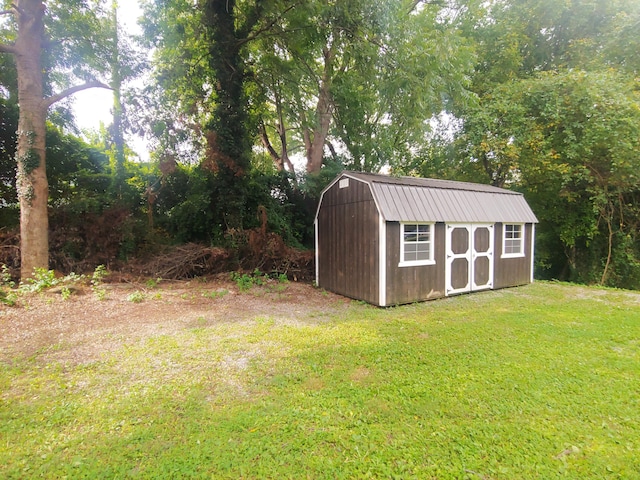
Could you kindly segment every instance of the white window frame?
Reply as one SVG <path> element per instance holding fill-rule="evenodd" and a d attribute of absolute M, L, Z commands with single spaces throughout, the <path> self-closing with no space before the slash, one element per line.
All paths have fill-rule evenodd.
<path fill-rule="evenodd" d="M 520 258 L 525 257 L 525 223 L 503 223 L 502 240 L 502 251 L 501 258 Z M 506 253 L 506 248 L 507 240 L 519 240 L 520 247 L 520 251 L 516 253 Z M 520 226 L 520 235 L 519 239 L 511 238 L 507 239 L 507 226 Z"/>
<path fill-rule="evenodd" d="M 399 267 L 407 267 L 416 266 L 433 265 L 436 263 L 434 259 L 434 241 L 435 229 L 434 227 L 435 223 L 425 222 L 400 222 L 400 258 Z M 415 225 L 425 226 L 425 225 L 429 227 L 429 238 L 428 242 L 418 242 L 421 243 L 429 243 L 429 258 L 424 260 L 405 261 L 405 242 L 404 238 L 405 234 L 405 225 L 410 225 L 417 226 Z"/>

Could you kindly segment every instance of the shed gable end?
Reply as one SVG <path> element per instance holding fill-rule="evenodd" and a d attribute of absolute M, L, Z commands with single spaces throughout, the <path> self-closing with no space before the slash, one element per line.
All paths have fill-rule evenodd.
<path fill-rule="evenodd" d="M 354 298 L 365 300 L 378 305 L 379 299 L 379 215 L 376 204 L 368 184 L 353 180 L 348 182 L 335 181 L 323 192 L 316 217 L 316 272 L 318 286 Z M 341 177 L 337 180 L 345 180 Z"/>

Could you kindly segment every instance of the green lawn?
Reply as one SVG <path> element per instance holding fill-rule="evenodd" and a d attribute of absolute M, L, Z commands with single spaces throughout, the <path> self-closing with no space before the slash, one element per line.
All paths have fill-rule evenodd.
<path fill-rule="evenodd" d="M 295 323 L 262 316 L 248 322 L 218 324 L 132 342 L 96 362 L 82 365 L 43 364 L 36 358 L 17 359 L 10 365 L 0 363 L 0 478 L 340 478 L 535 479 L 640 478 L 640 294 L 549 283 L 538 283 L 526 287 L 469 295 L 383 310 L 354 302 L 340 318 L 311 315 Z"/>

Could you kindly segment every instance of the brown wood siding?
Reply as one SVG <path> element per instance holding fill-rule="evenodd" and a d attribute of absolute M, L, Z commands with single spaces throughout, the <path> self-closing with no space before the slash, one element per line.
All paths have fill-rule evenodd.
<path fill-rule="evenodd" d="M 434 255 L 435 265 L 404 267 L 399 267 L 400 257 L 400 222 L 386 222 L 386 247 L 387 253 L 386 272 L 386 295 L 387 305 L 402 304 L 436 298 L 445 296 L 445 223 L 435 223 L 434 248 Z"/>
<path fill-rule="evenodd" d="M 524 242 L 525 256 L 516 258 L 500 258 L 502 254 L 503 234 L 503 223 L 496 223 L 495 228 L 494 270 L 494 289 L 527 284 L 531 282 L 531 246 L 532 224 L 525 224 L 525 237 Z"/>
<path fill-rule="evenodd" d="M 366 184 L 349 178 L 349 187 L 340 189 L 338 181 L 324 194 L 318 215 L 318 282 L 320 287 L 349 297 L 366 301 L 375 304 L 379 304 L 379 266 L 378 230 L 379 218 L 377 209 L 369 188 Z"/>

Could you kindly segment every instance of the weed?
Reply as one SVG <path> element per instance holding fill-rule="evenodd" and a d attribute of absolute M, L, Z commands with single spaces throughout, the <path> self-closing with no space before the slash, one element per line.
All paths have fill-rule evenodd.
<path fill-rule="evenodd" d="M 224 289 L 220 289 L 214 291 L 201 293 L 203 294 L 201 295 L 206 298 L 213 299 L 219 298 L 224 296 L 228 294 L 228 290 Z"/>
<path fill-rule="evenodd" d="M 66 301 L 67 300 L 69 299 L 72 293 L 71 289 L 67 286 L 62 286 L 61 289 L 61 293 L 62 299 Z"/>
<path fill-rule="evenodd" d="M 33 277 L 26 279 L 26 283 L 21 283 L 20 290 L 24 292 L 40 292 L 45 289 L 52 287 L 58 284 L 60 280 L 56 279 L 54 270 L 48 270 L 44 268 L 35 268 Z"/>
<path fill-rule="evenodd" d="M 108 273 L 104 265 L 98 265 L 95 269 L 92 275 L 90 282 L 92 291 L 99 301 L 102 301 L 106 299 L 106 289 L 101 285 L 104 279 Z"/>
<path fill-rule="evenodd" d="M 140 303 L 144 301 L 145 297 L 144 293 L 143 293 L 138 290 L 135 291 L 127 296 L 127 300 L 134 303 Z"/>
<path fill-rule="evenodd" d="M 162 280 L 161 278 L 156 278 L 158 279 L 148 279 L 145 284 L 148 288 L 157 288 L 157 287 Z"/>
<path fill-rule="evenodd" d="M 0 269 L 0 303 L 10 306 L 14 306 L 16 302 L 17 298 L 17 294 L 11 290 L 15 287 L 15 282 L 13 282 L 11 275 L 7 266 L 4 263 Z"/>
<path fill-rule="evenodd" d="M 231 272 L 231 279 L 236 282 L 236 284 L 241 292 L 246 292 L 254 286 L 254 282 L 253 277 L 247 274 L 240 274 L 236 272 Z"/>
<path fill-rule="evenodd" d="M 253 273 L 253 277 L 254 281 L 255 284 L 261 286 L 265 284 L 269 280 L 269 276 L 267 274 L 263 274 L 258 268 L 256 268 Z"/>
<path fill-rule="evenodd" d="M 95 269 L 92 275 L 91 280 L 91 285 L 96 286 L 101 285 L 108 273 L 105 266 L 103 265 L 98 265 Z"/>
<path fill-rule="evenodd" d="M 0 269 L 0 286 L 2 286 L 10 288 L 14 288 L 15 286 L 15 282 L 13 282 L 9 269 L 6 264 L 3 264 L 1 268 Z"/>
<path fill-rule="evenodd" d="M 284 284 L 289 283 L 289 281 L 287 275 L 283 273 L 279 273 L 277 277 L 277 281 Z"/>
<path fill-rule="evenodd" d="M 99 301 L 104 301 L 107 297 L 107 293 L 105 288 L 95 288 L 95 287 L 92 289 L 96 297 Z"/>
<path fill-rule="evenodd" d="M 256 268 L 252 274 L 246 274 L 248 273 L 241 274 L 237 272 L 231 272 L 231 279 L 236 282 L 238 288 L 241 292 L 245 292 L 249 290 L 255 286 L 262 286 L 266 284 L 269 279 L 268 275 L 264 274 L 258 269 Z"/>
<path fill-rule="evenodd" d="M 17 295 L 15 292 L 11 291 L 5 291 L 4 288 L 0 287 L 0 303 L 4 304 L 8 306 L 15 306 L 17 299 Z"/>
<path fill-rule="evenodd" d="M 63 277 L 56 277 L 54 270 L 49 270 L 42 268 L 35 268 L 33 277 L 27 279 L 25 283 L 21 283 L 19 289 L 21 293 L 38 293 L 44 290 L 52 287 L 61 285 L 69 289 L 69 287 L 85 280 L 85 276 L 76 274 L 73 272 Z"/>

